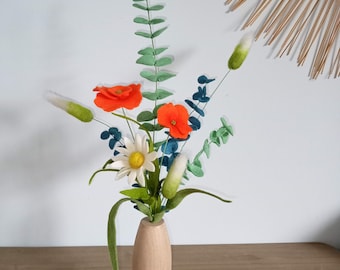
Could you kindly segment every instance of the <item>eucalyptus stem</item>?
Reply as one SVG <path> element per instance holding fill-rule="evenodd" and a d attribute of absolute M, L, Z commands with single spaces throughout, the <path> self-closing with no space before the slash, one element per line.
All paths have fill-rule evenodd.
<path fill-rule="evenodd" d="M 225 74 L 218 84 L 209 97 L 211 100 L 212 98 L 215 94 L 224 81 L 227 77 L 231 70 L 229 69 Z M 182 152 L 188 140 L 186 140 L 183 144 L 181 148 L 180 152 Z M 202 110 L 206 110 L 205 109 L 208 103 L 205 103 L 203 107 L 202 106 Z M 193 109 L 190 114 L 191 115 L 194 111 Z M 198 119 L 199 119 L 201 115 L 198 115 Z M 200 104 L 199 100 L 198 103 L 196 105 Z"/>
<path fill-rule="evenodd" d="M 150 22 L 149 24 L 149 31 L 151 35 L 151 45 L 153 50 L 155 50 L 155 42 L 153 37 L 153 31 L 151 23 Z M 149 0 L 146 0 L 147 14 L 148 19 L 149 23 L 151 20 L 151 13 L 149 9 Z M 159 69 L 155 64 L 154 66 L 155 73 L 157 76 Z M 152 138 L 154 142 L 155 140 L 156 133 L 154 130 L 152 133 Z M 155 92 L 154 90 L 155 94 L 158 88 L 158 81 L 156 81 L 155 84 Z M 154 107 L 158 106 L 157 105 L 157 99 L 155 99 L 154 103 Z M 154 125 L 156 125 L 156 119 L 154 119 L 153 122 Z M 156 55 L 152 55 L 154 56 L 155 59 L 156 57 Z"/>
<path fill-rule="evenodd" d="M 109 128 L 112 127 L 110 125 L 101 120 L 94 118 L 93 120 L 99 123 L 104 125 Z"/>
<path fill-rule="evenodd" d="M 214 90 L 210 96 L 210 99 L 212 99 L 212 98 L 219 88 L 224 81 L 227 77 L 231 70 L 229 69 L 225 74 L 222 79 L 221 79 L 219 83 Z M 208 103 L 205 103 L 204 107 L 203 105 L 203 110 L 205 109 Z"/>

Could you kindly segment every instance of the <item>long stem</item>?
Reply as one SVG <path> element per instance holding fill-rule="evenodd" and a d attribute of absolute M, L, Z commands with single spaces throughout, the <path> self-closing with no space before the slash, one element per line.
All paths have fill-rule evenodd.
<path fill-rule="evenodd" d="M 134 134 L 132 130 L 132 128 L 129 121 L 128 122 L 128 118 L 124 109 L 123 107 L 122 110 L 124 117 L 126 121 L 132 137 L 134 141 L 135 139 Z"/>
<path fill-rule="evenodd" d="M 94 118 L 93 120 L 99 123 L 104 125 L 109 128 L 112 127 L 110 125 L 101 120 Z"/>
<path fill-rule="evenodd" d="M 146 4 L 147 10 L 148 21 L 151 21 L 151 13 L 149 9 L 149 2 L 150 1 L 146 0 Z M 153 49 L 153 52 L 155 49 L 155 42 L 153 37 L 152 37 L 151 38 L 151 45 Z M 152 26 L 149 22 L 149 31 L 151 35 L 151 36 L 153 36 L 153 31 Z M 159 70 L 159 68 L 158 67 L 154 65 L 155 74 L 157 75 Z M 157 132 L 153 131 L 152 134 L 153 141 L 155 141 L 155 137 L 156 133 Z M 158 81 L 156 81 L 155 84 L 155 92 L 157 91 L 158 87 Z M 157 99 L 155 99 L 154 104 L 155 109 L 157 105 Z M 156 119 L 153 120 L 154 125 L 156 125 Z M 156 55 L 154 55 L 154 58 L 156 58 Z"/>
<path fill-rule="evenodd" d="M 231 70 L 229 69 L 225 74 L 219 83 L 213 91 L 211 95 L 210 96 L 210 101 L 212 98 L 215 94 L 221 85 L 227 77 Z M 183 144 L 180 151 L 181 153 L 188 140 L 186 140 Z M 202 108 L 203 111 L 206 107 L 208 103 L 205 103 L 203 107 Z M 191 111 L 190 115 L 192 114 L 194 110 L 192 110 L 192 113 Z M 198 120 L 200 117 L 200 115 L 198 115 Z M 198 101 L 197 106 L 199 103 Z"/>
<path fill-rule="evenodd" d="M 150 132 L 144 128 L 143 128 L 142 124 L 135 120 L 125 115 L 123 115 L 112 112 L 112 115 L 122 118 L 128 121 L 130 121 L 134 123 L 140 127 L 141 129 L 145 131 L 150 141 L 150 151 L 153 151 L 154 148 L 152 138 Z"/>
<path fill-rule="evenodd" d="M 229 69 L 225 74 L 219 83 L 214 90 L 210 96 L 210 99 L 212 99 L 212 98 L 219 88 L 230 72 L 231 70 Z M 204 107 L 203 105 L 203 110 L 205 109 L 208 103 L 205 103 Z"/>

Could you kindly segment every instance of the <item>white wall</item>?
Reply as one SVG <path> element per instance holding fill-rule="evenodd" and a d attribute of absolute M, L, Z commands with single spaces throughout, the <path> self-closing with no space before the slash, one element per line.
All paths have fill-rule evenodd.
<path fill-rule="evenodd" d="M 146 40 L 132 35 L 137 28 L 131 19 L 140 12 L 131 7 L 132 1 L 95 0 L 0 0 L 0 121 L 1 125 L 0 138 L 0 246 L 106 245 L 106 217 L 114 202 L 120 197 L 119 190 L 128 186 L 126 181 L 114 182 L 114 176 L 108 173 L 98 176 L 90 187 L 86 184 L 89 177 L 112 153 L 98 137 L 103 128 L 98 124 L 83 124 L 48 104 L 41 96 L 48 88 L 92 106 L 94 94 L 91 90 L 99 83 L 126 83 L 140 80 L 138 74 L 142 67 L 134 64 L 137 50 L 146 46 Z M 194 135 L 186 150 L 193 155 L 210 131 L 218 125 L 220 115 L 227 116 L 236 133 L 223 148 L 213 148 L 212 157 L 204 163 L 206 174 L 203 179 L 190 178 L 189 186 L 202 187 L 233 199 L 233 204 L 224 204 L 208 197 L 194 195 L 186 200 L 180 207 L 166 216 L 172 244 L 285 242 L 322 241 L 340 248 L 340 105 L 339 79 L 319 78 L 316 82 L 308 79 L 308 66 L 297 68 L 295 62 L 288 58 L 272 60 L 270 48 L 264 48 L 260 42 L 254 45 L 246 62 L 240 70 L 231 73 L 220 91 L 208 107 L 202 130 Z M 239 13 L 226 14 L 222 1 L 169 0 L 164 13 L 170 28 L 159 38 L 159 45 L 170 45 L 169 52 L 177 57 L 171 69 L 179 73 L 177 77 L 164 83 L 167 87 L 175 92 L 174 98 L 178 101 L 190 96 L 196 88 L 196 77 L 204 73 L 220 79 L 226 70 L 226 61 L 243 33 L 236 30 L 242 18 Z M 118 215 L 119 244 L 131 246 L 141 215 L 125 204 Z M 98 117 L 106 117 L 98 110 Z"/>

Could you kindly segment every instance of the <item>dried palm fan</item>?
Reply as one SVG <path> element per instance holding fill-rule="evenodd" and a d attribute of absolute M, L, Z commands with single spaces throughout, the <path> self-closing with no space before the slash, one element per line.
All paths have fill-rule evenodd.
<path fill-rule="evenodd" d="M 324 70 L 326 65 L 329 67 L 327 77 L 340 77 L 340 49 L 339 45 L 340 19 L 340 0 L 265 0 L 259 0 L 248 18 L 242 27 L 244 29 L 252 25 L 257 20 L 262 19 L 255 35 L 256 41 L 262 34 L 266 40 L 266 45 L 269 45 L 276 41 L 280 44 L 280 48 L 276 56 L 280 57 L 285 54 L 289 54 L 299 46 L 300 50 L 297 56 L 297 63 L 299 67 L 304 64 L 308 55 L 314 53 L 309 74 L 310 79 L 316 79 Z M 245 0 L 228 0 L 224 3 L 229 6 L 229 11 L 234 11 L 247 1 Z"/>

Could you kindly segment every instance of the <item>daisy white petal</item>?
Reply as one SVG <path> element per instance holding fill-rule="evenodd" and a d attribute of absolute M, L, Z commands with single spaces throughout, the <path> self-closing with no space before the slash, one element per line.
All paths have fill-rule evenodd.
<path fill-rule="evenodd" d="M 146 138 L 144 135 L 143 137 L 138 134 L 136 134 L 134 142 L 127 138 L 124 138 L 125 147 L 118 147 L 117 150 L 120 153 L 111 159 L 115 162 L 113 162 L 110 167 L 121 170 L 117 174 L 118 179 L 128 175 L 128 182 L 131 184 L 137 182 L 142 186 L 145 186 L 145 171 L 155 171 L 155 166 L 153 162 L 157 157 L 157 153 L 153 152 L 149 153 L 149 146 Z"/>

